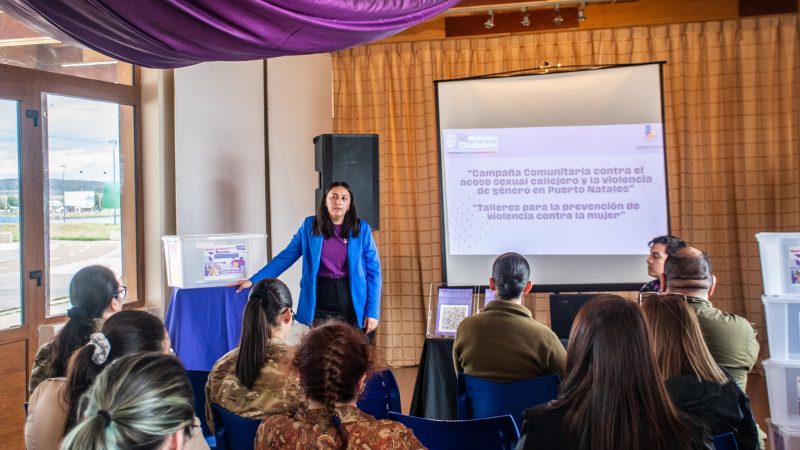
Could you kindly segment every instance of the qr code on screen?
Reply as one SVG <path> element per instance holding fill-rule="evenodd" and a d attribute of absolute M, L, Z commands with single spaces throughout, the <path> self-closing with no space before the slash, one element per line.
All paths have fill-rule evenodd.
<path fill-rule="evenodd" d="M 456 332 L 457 329 L 460 322 L 469 315 L 469 305 L 440 305 L 439 314 L 439 332 Z"/>

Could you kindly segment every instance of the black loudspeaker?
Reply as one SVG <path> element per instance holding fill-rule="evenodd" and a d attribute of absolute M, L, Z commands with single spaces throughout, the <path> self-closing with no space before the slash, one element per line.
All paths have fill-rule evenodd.
<path fill-rule="evenodd" d="M 357 205 L 357 211 L 360 218 L 368 223 L 372 229 L 379 229 L 380 210 L 379 205 L 379 175 L 378 134 L 322 134 L 313 139 L 315 147 L 315 169 L 319 174 L 319 187 L 315 190 L 316 206 L 320 204 L 325 190 L 331 182 L 338 181 L 346 182 L 350 186 Z"/>

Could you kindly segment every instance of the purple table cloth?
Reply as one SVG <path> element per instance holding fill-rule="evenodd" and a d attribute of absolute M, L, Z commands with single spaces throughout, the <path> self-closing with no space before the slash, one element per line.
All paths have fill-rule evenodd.
<path fill-rule="evenodd" d="M 249 289 L 236 294 L 233 287 L 212 287 L 208 288 L 184 289 L 174 288 L 165 319 L 165 323 L 173 348 L 187 370 L 209 371 L 215 362 L 227 352 L 238 346 L 241 330 L 243 311 L 248 299 Z"/>

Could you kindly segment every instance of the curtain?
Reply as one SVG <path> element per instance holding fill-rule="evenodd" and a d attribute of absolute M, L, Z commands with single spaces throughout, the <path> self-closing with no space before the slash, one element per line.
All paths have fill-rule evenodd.
<path fill-rule="evenodd" d="M 334 130 L 343 133 L 379 133 L 380 139 L 382 228 L 376 235 L 383 264 L 384 288 L 380 334 L 377 344 L 385 363 L 395 366 L 417 365 L 426 330 L 426 306 L 431 283 L 441 282 L 440 193 L 433 81 L 537 67 L 545 61 L 566 66 L 620 64 L 664 61 L 664 93 L 671 231 L 710 254 L 719 285 L 711 301 L 720 309 L 745 316 L 756 325 L 763 353 L 767 351 L 764 317 L 760 299 L 762 289 L 758 249 L 754 234 L 761 231 L 788 231 L 800 228 L 800 174 L 798 170 L 798 116 L 800 46 L 797 14 L 697 23 L 582 31 L 571 31 L 360 46 L 334 54 Z M 549 324 L 547 295 L 538 294 L 526 300 L 538 320 Z"/>
<path fill-rule="evenodd" d="M 74 41 L 113 58 L 146 67 L 175 68 L 207 61 L 233 61 L 252 60 L 278 56 L 327 52 L 347 48 L 386 37 L 433 17 L 456 4 L 459 0 L 387 0 L 375 1 L 353 0 L 48 0 L 0 0 L 0 8 L 45 34 L 60 40 Z"/>

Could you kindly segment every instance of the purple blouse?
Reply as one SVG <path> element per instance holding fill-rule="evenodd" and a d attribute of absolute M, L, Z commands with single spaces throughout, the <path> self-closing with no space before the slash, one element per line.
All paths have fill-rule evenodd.
<path fill-rule="evenodd" d="M 334 224 L 334 234 L 329 238 L 323 240 L 320 264 L 318 273 L 318 277 L 327 278 L 341 278 L 348 275 L 347 258 L 347 242 L 341 236 L 342 225 L 338 225 Z"/>

